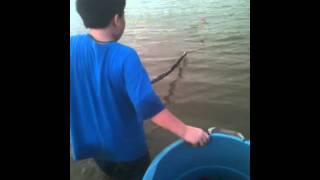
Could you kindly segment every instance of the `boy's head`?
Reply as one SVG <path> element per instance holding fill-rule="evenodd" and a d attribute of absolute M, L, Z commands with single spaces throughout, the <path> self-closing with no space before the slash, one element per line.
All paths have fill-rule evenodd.
<path fill-rule="evenodd" d="M 111 30 L 114 37 L 117 41 L 120 38 L 125 28 L 124 11 L 126 0 L 76 0 L 76 7 L 77 11 L 82 19 L 86 28 L 95 29 L 105 29 L 107 28 Z"/>

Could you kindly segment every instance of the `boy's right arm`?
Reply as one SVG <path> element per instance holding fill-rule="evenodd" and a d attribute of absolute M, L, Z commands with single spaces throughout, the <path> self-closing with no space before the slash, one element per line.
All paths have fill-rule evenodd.
<path fill-rule="evenodd" d="M 198 145 L 202 146 L 206 144 L 209 140 L 209 135 L 203 130 L 202 129 L 186 125 L 172 114 L 169 110 L 165 108 L 165 109 L 160 112 L 152 118 L 152 121 L 159 126 L 170 131 L 194 146 L 198 146 Z"/>
<path fill-rule="evenodd" d="M 164 107 L 160 99 L 154 92 L 146 71 L 144 68 L 136 51 L 133 51 L 130 56 L 129 55 L 124 63 L 123 72 L 124 83 L 126 91 L 133 105 L 138 116 L 141 120 L 153 118 L 153 122 L 163 128 L 168 130 L 177 135 L 181 138 L 195 146 L 199 145 L 203 145 L 207 143 L 209 138 L 208 134 L 202 130 L 202 129 L 186 125 L 172 114 L 169 110 Z"/>

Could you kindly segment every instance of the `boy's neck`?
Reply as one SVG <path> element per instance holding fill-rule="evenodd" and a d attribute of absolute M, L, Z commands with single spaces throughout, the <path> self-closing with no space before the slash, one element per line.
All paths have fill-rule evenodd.
<path fill-rule="evenodd" d="M 112 34 L 108 29 L 90 29 L 90 34 L 96 41 L 104 43 L 105 42 L 107 42 L 114 41 L 114 37 L 113 39 Z"/>

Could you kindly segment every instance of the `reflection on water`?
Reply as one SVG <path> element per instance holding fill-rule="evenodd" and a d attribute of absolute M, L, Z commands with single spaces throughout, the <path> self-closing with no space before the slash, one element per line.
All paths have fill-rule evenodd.
<path fill-rule="evenodd" d="M 213 126 L 241 131 L 246 137 L 250 137 L 250 60 L 250 0 L 244 0 L 162 0 L 127 0 L 126 15 L 126 29 L 120 42 L 135 48 L 138 52 L 149 74 L 151 79 L 168 70 L 176 61 L 184 51 L 188 52 L 186 59 L 167 77 L 154 85 L 155 90 L 169 109 L 179 118 L 188 124 L 206 129 Z M 150 121 L 146 121 L 145 130 L 151 156 L 153 157 L 169 144 L 175 141 L 177 137 L 154 125 Z M 70 167 L 72 180 L 100 180 L 104 177 L 91 159 L 78 162 L 71 161 Z M 70 34 L 73 35 L 87 32 L 75 10 L 75 0 L 70 0 Z"/>
<path fill-rule="evenodd" d="M 175 94 L 175 89 L 179 80 L 183 78 L 183 70 L 187 65 L 187 60 L 188 60 L 186 56 L 185 58 L 182 62 L 182 67 L 181 65 L 178 69 L 178 75 L 173 81 L 169 83 L 169 88 L 168 93 L 167 95 L 163 97 L 164 103 L 168 105 L 169 104 L 174 104 L 174 102 L 172 102 L 171 97 L 175 95 L 174 92 Z"/>

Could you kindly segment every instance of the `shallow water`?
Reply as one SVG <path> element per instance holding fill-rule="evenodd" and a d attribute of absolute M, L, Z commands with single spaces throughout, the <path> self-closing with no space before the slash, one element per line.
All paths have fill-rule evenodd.
<path fill-rule="evenodd" d="M 153 86 L 155 90 L 173 113 L 186 123 L 206 129 L 212 126 L 241 131 L 248 139 L 250 135 L 250 34 L 250 0 L 186 0 L 182 1 L 174 0 L 127 0 L 126 15 L 126 29 L 120 41 L 136 49 L 151 78 L 155 77 L 168 69 L 181 56 L 184 51 L 190 51 L 187 57 L 174 72 Z M 151 156 L 153 157 L 169 144 L 176 140 L 175 136 L 159 128 L 147 121 L 145 125 Z M 100 180 L 105 177 L 91 160 L 76 162 L 71 160 L 70 167 L 70 180 Z M 87 32 L 74 8 L 75 0 L 70 0 L 70 35 Z"/>

